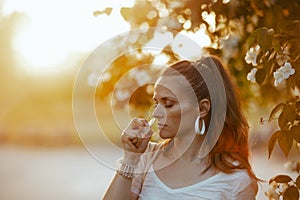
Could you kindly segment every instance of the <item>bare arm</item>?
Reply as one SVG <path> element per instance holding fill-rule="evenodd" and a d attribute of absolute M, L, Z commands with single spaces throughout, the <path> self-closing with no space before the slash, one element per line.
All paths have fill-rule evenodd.
<path fill-rule="evenodd" d="M 123 162 L 129 165 L 137 165 L 139 161 L 141 155 L 145 152 L 146 148 L 151 136 L 152 132 L 146 120 L 140 119 L 133 119 L 129 125 L 126 129 L 122 134 L 121 139 L 124 151 Z M 134 200 L 138 199 L 138 195 L 132 192 L 131 193 L 132 178 L 125 178 L 121 173 L 116 173 L 105 194 L 103 198 L 105 200 L 117 200 L 122 199 L 127 200 L 131 199 Z"/>
<path fill-rule="evenodd" d="M 129 200 L 134 200 L 138 199 L 138 195 L 132 192 L 131 193 L 131 189 L 132 179 L 125 178 L 120 175 L 117 173 L 116 173 L 112 181 L 103 198 L 103 200 L 116 200 L 120 199 Z"/>

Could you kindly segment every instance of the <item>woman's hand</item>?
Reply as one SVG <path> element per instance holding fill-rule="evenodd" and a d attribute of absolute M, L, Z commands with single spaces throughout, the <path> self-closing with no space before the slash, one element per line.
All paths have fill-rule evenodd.
<path fill-rule="evenodd" d="M 128 126 L 122 133 L 121 139 L 124 151 L 124 159 L 128 162 L 132 164 L 137 164 L 142 153 L 144 153 L 147 147 L 147 145 L 151 137 L 152 133 L 152 131 L 148 123 L 145 119 L 135 118 L 133 119 L 132 119 Z"/>

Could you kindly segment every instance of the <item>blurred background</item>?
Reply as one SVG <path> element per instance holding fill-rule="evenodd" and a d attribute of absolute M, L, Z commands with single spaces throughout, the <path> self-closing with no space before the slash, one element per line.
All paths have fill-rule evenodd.
<path fill-rule="evenodd" d="M 250 143 L 254 170 L 259 178 L 266 180 L 279 173 L 285 173 L 295 177 L 295 173 L 284 167 L 284 163 L 298 158 L 299 154 L 291 152 L 288 160 L 276 144 L 271 159 L 268 159 L 268 140 L 273 132 L 278 129 L 276 122 L 266 123 L 272 108 L 288 94 L 266 84 L 264 88 L 250 82 L 246 77 L 252 67 L 244 60 L 249 47 L 245 42 L 254 29 L 260 26 L 272 27 L 278 16 L 298 18 L 299 12 L 288 13 L 291 5 L 286 5 L 280 1 L 264 1 L 252 4 L 248 1 L 215 1 L 131 0 L 127 1 L 107 0 L 90 1 L 76 0 L 0 0 L 0 107 L 0 199 L 9 200 L 62 199 L 60 200 L 100 199 L 115 172 L 95 155 L 104 156 L 106 160 L 112 163 L 121 153 L 115 149 L 119 144 L 120 129 L 127 123 L 130 117 L 137 116 L 149 118 L 152 86 L 145 83 L 153 79 L 161 67 L 183 58 L 179 55 L 185 52 L 189 59 L 195 59 L 208 52 L 220 56 L 234 77 L 234 81 L 240 89 L 245 112 L 250 124 Z M 74 121 L 72 108 L 74 84 L 80 71 L 93 51 L 107 40 L 112 45 L 102 46 L 99 60 L 93 61 L 86 72 L 86 87 L 93 92 L 96 113 L 101 129 L 105 134 L 97 134 L 99 127 L 90 126 L 89 116 L 80 121 L 87 126 L 86 131 L 78 132 Z M 137 50 L 119 57 L 106 68 L 100 64 L 125 48 L 140 49 L 148 45 L 162 48 L 148 51 Z M 137 28 L 146 29 L 136 34 L 129 34 L 129 37 L 111 40 L 112 37 Z M 184 45 L 182 35 L 193 41 L 203 49 L 193 49 Z M 268 182 L 260 184 L 258 199 L 266 199 L 264 194 L 268 187 Z M 78 98 L 90 105 L 90 96 L 84 91 L 80 91 Z M 156 27 L 154 31 L 146 31 L 150 27 Z M 216 9 L 219 13 L 211 11 Z M 172 33 L 169 29 L 176 31 Z"/>

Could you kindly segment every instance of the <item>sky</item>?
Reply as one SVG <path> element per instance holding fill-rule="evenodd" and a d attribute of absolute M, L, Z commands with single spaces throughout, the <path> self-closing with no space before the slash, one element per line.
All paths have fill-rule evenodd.
<path fill-rule="evenodd" d="M 119 1 L 117 0 L 24 0 L 4 0 L 2 12 L 5 17 L 16 13 L 23 14 L 16 23 L 15 32 L 13 36 L 13 49 L 17 64 L 19 68 L 28 74 L 33 75 L 47 74 L 59 71 L 70 56 L 93 51 L 97 47 L 107 40 L 119 34 L 130 30 L 130 26 L 122 17 L 120 11 L 120 7 L 130 7 L 134 5 L 134 0 Z M 205 29 L 201 29 L 195 34 L 189 32 L 183 31 L 181 35 L 189 37 L 197 42 L 201 46 L 208 46 L 210 42 L 207 35 L 205 38 Z M 180 54 L 193 48 L 184 48 L 180 49 L 173 49 Z M 112 7 L 111 13 L 104 13 L 104 10 Z M 94 11 L 100 11 L 101 15 L 94 15 Z M 180 42 L 180 38 L 175 38 L 175 44 Z M 192 55 L 195 52 L 191 51 Z"/>
<path fill-rule="evenodd" d="M 5 0 L 3 4 L 2 13 L 5 17 L 17 12 L 24 15 L 16 23 L 16 30 L 13 36 L 13 48 L 18 61 L 18 65 L 27 72 L 33 74 L 47 72 L 59 65 L 73 53 L 90 52 L 103 42 L 113 36 L 123 32 L 129 31 L 129 25 L 123 19 L 119 11 L 122 6 L 133 6 L 133 1 L 121 1 L 114 0 L 112 1 L 104 0 L 99 1 L 91 0 L 10 0 Z M 92 13 L 96 11 L 102 11 L 109 7 L 112 7 L 112 11 L 109 16 L 106 13 L 96 16 Z"/>
<path fill-rule="evenodd" d="M 134 0 L 118 1 L 120 0 L 2 0 L 0 3 L 0 27 L 1 50 L 2 56 L 1 63 L 1 82 L 0 89 L 3 91 L 0 100 L 0 105 L 4 105 L 0 112 L 0 125 L 5 123 L 10 120 L 20 124 L 29 120 L 33 121 L 37 118 L 51 118 L 56 115 L 56 109 L 61 110 L 59 113 L 68 113 L 67 118 L 72 118 L 70 102 L 73 86 L 77 73 L 85 59 L 93 50 L 104 42 L 119 34 L 130 30 L 130 26 L 122 17 L 120 11 L 120 7 L 130 7 L 134 5 Z M 204 39 L 205 32 L 204 29 L 200 29 L 195 35 L 189 32 L 183 31 L 181 35 L 176 38 L 167 38 L 169 42 L 173 39 L 175 46 L 174 51 L 180 54 L 190 53 L 194 54 L 193 48 L 184 48 L 175 48 L 181 46 L 180 36 L 186 36 L 191 38 L 201 45 L 208 45 L 209 41 Z M 154 63 L 159 64 L 168 60 L 163 56 L 157 56 Z M 162 42 L 159 36 L 156 42 L 154 37 L 150 42 L 157 43 Z M 7 47 L 3 43 L 3 39 L 7 38 L 7 45 L 11 45 L 11 47 Z M 108 8 L 112 8 L 111 13 L 103 11 Z M 99 15 L 94 15 L 95 11 L 103 12 Z M 10 33 L 13 34 L 8 37 L 3 35 Z M 8 30 L 1 28 L 6 26 Z M 12 25 L 7 25 L 7 21 Z M 105 53 L 109 54 L 108 49 Z"/>

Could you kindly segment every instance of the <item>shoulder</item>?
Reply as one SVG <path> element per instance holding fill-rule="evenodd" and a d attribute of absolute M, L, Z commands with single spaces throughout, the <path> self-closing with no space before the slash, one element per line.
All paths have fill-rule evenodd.
<path fill-rule="evenodd" d="M 211 178 L 215 181 L 221 183 L 221 184 L 224 183 L 232 188 L 237 188 L 244 184 L 250 184 L 254 181 L 253 180 L 256 182 L 255 180 L 250 177 L 246 170 L 237 170 L 231 173 L 220 172 Z"/>
<path fill-rule="evenodd" d="M 215 184 L 216 190 L 224 191 L 223 195 L 225 195 L 229 196 L 225 199 L 228 199 L 230 195 L 230 199 L 236 200 L 243 199 L 251 200 L 255 199 L 258 189 L 257 181 L 249 176 L 248 172 L 245 170 L 238 170 L 228 174 L 223 172 L 219 172 L 217 176 L 214 176 L 211 180 L 211 182 Z"/>
<path fill-rule="evenodd" d="M 229 174 L 229 178 L 232 184 L 233 188 L 233 196 L 237 198 L 238 199 L 254 199 L 258 190 L 258 187 L 257 182 L 254 178 L 250 177 L 247 171 L 245 170 L 239 170 Z"/>
<path fill-rule="evenodd" d="M 226 199 L 237 200 L 244 199 L 251 200 L 255 199 L 257 192 L 258 189 L 256 180 L 250 177 L 247 172 L 246 170 L 237 170 L 239 171 L 235 171 L 232 173 L 228 173 L 220 172 L 216 174 L 216 175 L 202 182 L 201 189 L 205 191 L 205 196 L 211 195 L 215 195 L 217 197 L 212 199 Z M 214 194 L 209 194 L 212 193 Z"/>

